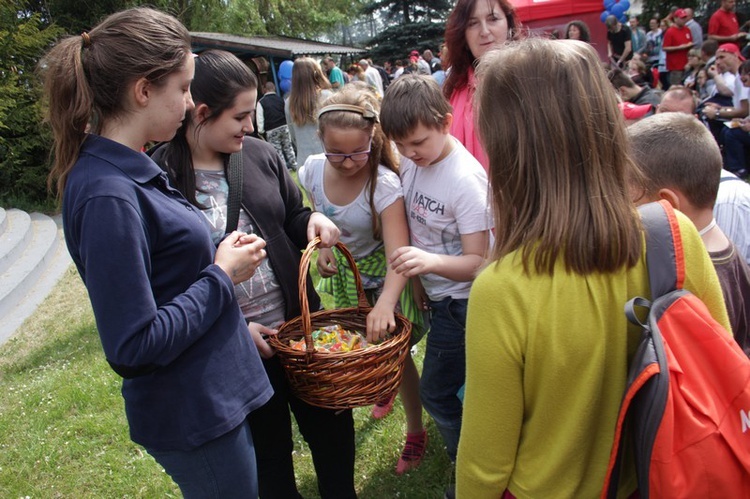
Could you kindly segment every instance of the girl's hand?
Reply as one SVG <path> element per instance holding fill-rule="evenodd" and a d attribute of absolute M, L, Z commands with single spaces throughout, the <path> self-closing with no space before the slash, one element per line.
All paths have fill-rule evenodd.
<path fill-rule="evenodd" d="M 318 212 L 313 212 L 308 220 L 307 233 L 308 241 L 310 241 L 317 236 L 321 239 L 320 247 L 325 248 L 333 247 L 339 242 L 340 230 L 332 221 L 322 214 Z"/>
<path fill-rule="evenodd" d="M 257 323 L 250 322 L 248 325 L 248 329 L 261 357 L 265 359 L 271 358 L 276 352 L 269 344 L 264 336 L 274 335 L 278 334 L 278 330 L 272 329 Z"/>
<path fill-rule="evenodd" d="M 214 261 L 230 278 L 235 285 L 248 280 L 266 257 L 266 252 L 264 248 L 266 244 L 264 240 L 254 234 L 246 234 L 238 231 L 234 231 L 223 240 L 218 246 Z"/>
<path fill-rule="evenodd" d="M 316 264 L 317 266 L 318 272 L 321 277 L 330 277 L 338 273 L 335 256 L 330 248 L 320 248 Z"/>
<path fill-rule="evenodd" d="M 376 304 L 366 318 L 366 338 L 369 343 L 378 343 L 386 338 L 388 334 L 396 330 L 396 324 L 393 307 L 381 306 Z"/>
<path fill-rule="evenodd" d="M 411 277 L 431 273 L 432 265 L 435 258 L 432 254 L 411 246 L 405 246 L 397 249 L 390 255 L 389 263 L 392 267 L 394 271 L 407 277 Z"/>

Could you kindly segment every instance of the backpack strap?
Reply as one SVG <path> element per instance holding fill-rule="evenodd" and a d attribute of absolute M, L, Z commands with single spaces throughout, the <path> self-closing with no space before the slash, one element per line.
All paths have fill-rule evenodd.
<path fill-rule="evenodd" d="M 676 289 L 683 289 L 685 274 L 684 248 L 679 228 L 679 223 L 673 208 L 667 201 L 662 200 L 655 203 L 651 203 L 641 206 L 639 210 L 646 233 L 646 255 L 652 301 L 661 296 Z"/>
<path fill-rule="evenodd" d="M 227 179 L 229 187 L 227 203 L 227 221 L 225 233 L 227 234 L 237 229 L 239 218 L 239 213 L 242 195 L 243 179 L 243 170 L 242 151 L 230 154 Z"/>

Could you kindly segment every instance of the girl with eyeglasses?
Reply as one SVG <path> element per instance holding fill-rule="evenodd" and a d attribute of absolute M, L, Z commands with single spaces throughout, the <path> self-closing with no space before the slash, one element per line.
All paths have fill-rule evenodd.
<path fill-rule="evenodd" d="M 408 278 L 399 275 L 387 264 L 385 255 L 409 243 L 408 227 L 395 154 L 379 125 L 379 105 L 376 96 L 366 88 L 353 84 L 326 100 L 318 111 L 318 132 L 326 153 L 310 156 L 299 172 L 299 179 L 316 209 L 330 218 L 341 230 L 341 240 L 354 256 L 366 292 L 373 308 L 367 317 L 367 342 L 383 341 L 396 327 L 394 311 L 400 311 L 415 324 L 412 336 L 412 344 L 419 340 L 424 330 L 420 311 L 414 305 L 411 286 L 407 287 Z M 413 360 L 409 354 L 406 361 L 400 392 L 407 420 L 406 443 L 396 468 L 396 473 L 401 474 L 419 465 L 424 454 L 427 437 L 422 421 L 422 408 L 419 396 L 419 375 Z M 333 295 L 336 309 L 358 306 L 353 274 L 343 256 L 335 249 L 321 249 L 317 262 L 318 271 L 323 279 L 321 289 Z M 396 393 L 389 394 L 373 408 L 373 418 L 383 418 L 391 409 Z"/>

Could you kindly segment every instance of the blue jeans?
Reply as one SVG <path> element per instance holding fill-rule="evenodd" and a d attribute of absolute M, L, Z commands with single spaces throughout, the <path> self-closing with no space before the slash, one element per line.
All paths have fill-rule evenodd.
<path fill-rule="evenodd" d="M 724 144 L 725 168 L 729 171 L 736 173 L 746 168 L 745 155 L 745 147 L 750 145 L 750 134 L 739 128 L 726 129 L 722 132 L 723 146 Z"/>
<path fill-rule="evenodd" d="M 151 449 L 146 449 L 172 478 L 179 487 L 185 499 L 223 499 L 258 498 L 258 492 L 255 453 L 249 424 L 246 419 L 241 425 L 226 434 L 195 449 L 187 451 L 159 451 Z"/>
<path fill-rule="evenodd" d="M 467 306 L 468 299 L 446 298 L 440 301 L 431 302 L 431 327 L 426 339 L 426 348 L 420 385 L 420 395 L 424 408 L 433 419 L 442 436 L 450 460 L 455 462 L 462 419 L 462 404 L 458 397 L 457 393 L 465 381 L 465 330 Z"/>

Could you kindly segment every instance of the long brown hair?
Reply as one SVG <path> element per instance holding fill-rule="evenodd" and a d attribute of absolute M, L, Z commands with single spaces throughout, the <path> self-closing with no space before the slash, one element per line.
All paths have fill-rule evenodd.
<path fill-rule="evenodd" d="M 292 80 L 289 98 L 289 110 L 293 123 L 300 126 L 315 123 L 315 116 L 319 103 L 321 89 L 330 89 L 331 85 L 318 63 L 310 57 L 301 57 L 294 61 L 292 73 Z"/>
<path fill-rule="evenodd" d="M 453 93 L 466 87 L 468 83 L 469 70 L 475 64 L 476 60 L 470 50 L 466 40 L 466 32 L 470 18 L 477 2 L 485 1 L 489 4 L 497 3 L 507 18 L 509 39 L 517 39 L 520 34 L 520 22 L 516 17 L 515 9 L 509 0 L 458 0 L 446 23 L 445 42 L 448 57 L 442 60 L 442 68 L 451 68 L 442 87 L 444 94 L 449 100 Z"/>
<path fill-rule="evenodd" d="M 54 138 L 54 163 L 48 178 L 48 188 L 56 183 L 58 198 L 62 196 L 68 175 L 78 157 L 79 151 L 86 135 L 88 125 L 93 133 L 99 133 L 103 123 L 125 113 L 125 94 L 130 84 L 142 77 L 157 85 L 182 66 L 190 52 L 190 35 L 186 28 L 174 17 L 150 8 L 134 8 L 111 15 L 88 33 L 63 39 L 49 51 L 40 64 L 40 71 L 44 80 L 44 92 L 47 103 L 46 118 L 51 125 Z"/>
<path fill-rule="evenodd" d="M 580 41 L 531 39 L 512 43 L 485 54 L 479 64 L 477 77 L 479 84 L 475 97 L 480 135 L 488 155 L 496 231 L 496 239 L 492 257 L 497 260 L 514 251 L 521 250 L 525 271 L 552 274 L 557 260 L 561 258 L 567 270 L 583 275 L 595 272 L 613 272 L 634 266 L 641 257 L 642 243 L 639 219 L 632 204 L 628 187 L 639 173 L 630 156 L 625 125 L 615 96 L 592 46 Z"/>
<path fill-rule="evenodd" d="M 318 122 L 319 136 L 323 139 L 327 127 L 361 130 L 371 135 L 372 139 L 371 150 L 368 161 L 368 166 L 370 175 L 368 181 L 369 202 L 372 218 L 373 235 L 376 240 L 382 240 L 382 229 L 379 217 L 374 205 L 374 195 L 377 184 L 378 166 L 382 165 L 398 175 L 398 168 L 396 158 L 392 147 L 382 130 L 377 117 L 379 110 L 378 100 L 374 93 L 365 85 L 348 84 L 342 90 L 325 100 L 321 107 L 322 111 L 326 106 L 341 105 L 351 105 L 366 111 L 372 110 L 373 114 L 367 113 L 367 117 L 361 113 L 357 112 L 339 110 L 326 112 L 319 117 Z"/>

